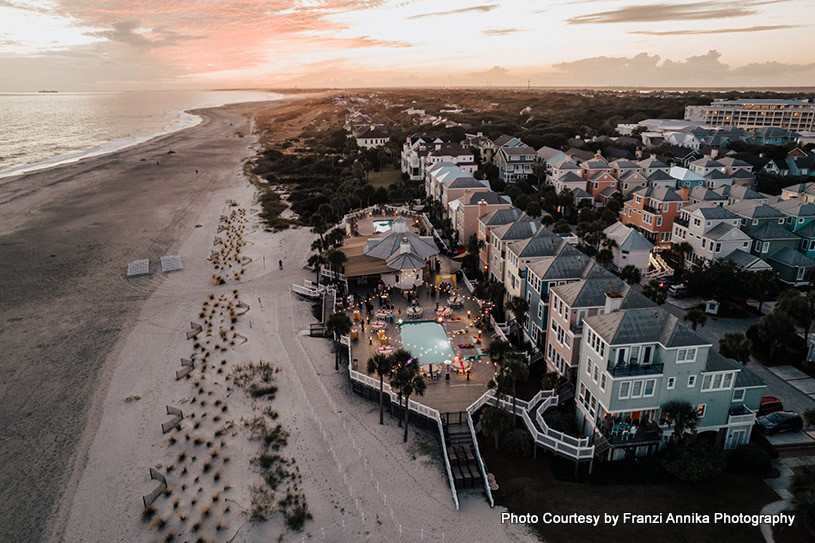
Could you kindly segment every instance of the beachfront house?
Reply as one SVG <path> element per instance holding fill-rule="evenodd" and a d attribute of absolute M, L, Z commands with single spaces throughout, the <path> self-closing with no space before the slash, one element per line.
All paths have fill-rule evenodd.
<path fill-rule="evenodd" d="M 670 402 L 688 403 L 697 411 L 697 433 L 715 432 L 717 441 L 727 450 L 748 442 L 765 385 L 761 379 L 740 364 L 717 353 L 709 342 L 698 335 L 673 315 L 656 307 L 625 309 L 622 305 L 625 299 L 620 292 L 609 291 L 606 296 L 603 313 L 583 318 L 576 389 L 577 417 L 582 435 L 601 435 L 611 445 L 606 454 L 608 460 L 622 459 L 628 455 L 640 457 L 659 450 L 666 444 L 673 429 L 666 421 L 662 409 Z"/>

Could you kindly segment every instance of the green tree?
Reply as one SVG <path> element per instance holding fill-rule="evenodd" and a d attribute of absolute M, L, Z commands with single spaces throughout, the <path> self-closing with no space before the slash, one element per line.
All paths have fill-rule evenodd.
<path fill-rule="evenodd" d="M 719 352 L 722 356 L 736 360 L 746 365 L 750 358 L 750 340 L 745 336 L 743 332 L 728 332 L 719 339 Z"/>
<path fill-rule="evenodd" d="M 517 385 L 518 381 L 525 381 L 529 375 L 529 367 L 526 360 L 521 353 L 513 352 L 507 355 L 500 367 L 499 374 L 510 383 L 512 399 L 512 411 L 513 417 L 517 412 Z"/>
<path fill-rule="evenodd" d="M 380 415 L 380 425 L 384 425 L 384 378 L 390 378 L 394 370 L 394 360 L 392 357 L 377 353 L 367 361 L 367 372 L 370 374 L 376 373 L 378 375 L 380 387 L 379 393 Z"/>
<path fill-rule="evenodd" d="M 798 467 L 794 474 L 791 487 L 795 509 L 804 526 L 811 534 L 815 535 L 815 465 L 804 465 Z"/>
<path fill-rule="evenodd" d="M 809 336 L 813 319 L 815 319 L 815 291 L 811 291 L 803 295 L 797 289 L 789 289 L 782 294 L 777 303 L 773 311 L 781 311 L 787 314 L 793 321 L 796 325 L 804 330 L 805 345 L 809 345 Z"/>
<path fill-rule="evenodd" d="M 756 324 L 749 328 L 746 335 L 752 341 L 754 345 L 766 345 L 768 348 L 768 353 L 770 360 L 774 359 L 777 350 L 791 341 L 795 336 L 795 325 L 793 320 L 785 312 L 774 309 L 772 312 L 765 316 Z"/>
<path fill-rule="evenodd" d="M 332 334 L 334 340 L 335 362 L 335 371 L 339 371 L 339 346 L 340 337 L 349 333 L 351 329 L 352 325 L 351 319 L 343 312 L 336 312 L 329 316 L 326 322 L 326 330 Z"/>
<path fill-rule="evenodd" d="M 667 288 L 657 279 L 651 279 L 648 284 L 643 287 L 642 293 L 657 304 L 660 305 L 664 304 L 667 298 Z"/>
<path fill-rule="evenodd" d="M 628 264 L 620 270 L 619 277 L 625 281 L 629 284 L 635 284 L 641 282 L 641 272 L 636 266 Z"/>
<path fill-rule="evenodd" d="M 694 432 L 698 423 L 698 414 L 696 408 L 687 402 L 679 401 L 672 401 L 663 405 L 660 411 L 661 419 L 669 425 L 673 427 L 672 440 L 679 441 L 683 440 L 687 431 Z"/>
<path fill-rule="evenodd" d="M 684 271 L 685 267 L 685 260 L 689 254 L 691 254 L 693 250 L 692 246 L 687 242 L 683 242 L 679 243 L 672 243 L 671 250 L 677 257 L 678 266 L 681 271 Z"/>
<path fill-rule="evenodd" d="M 498 450 L 499 445 L 499 441 L 513 426 L 513 417 L 505 410 L 497 406 L 488 405 L 481 410 L 480 419 L 481 427 L 484 434 L 494 438 L 495 450 Z"/>
<path fill-rule="evenodd" d="M 775 288 L 778 283 L 777 273 L 773 270 L 760 270 L 762 271 L 753 272 L 750 277 L 750 281 L 754 292 L 759 302 L 758 310 L 761 314 L 763 308 L 763 304 L 770 291 Z"/>
<path fill-rule="evenodd" d="M 416 395 L 423 396 L 426 390 L 426 383 L 420 371 L 418 360 L 412 360 L 398 366 L 395 370 L 390 384 L 394 389 L 399 391 L 400 395 L 405 401 L 404 408 L 404 434 L 403 441 L 407 442 L 408 436 L 409 414 L 409 403 L 411 395 Z"/>
<path fill-rule="evenodd" d="M 507 433 L 503 440 L 503 445 L 505 453 L 512 458 L 520 458 L 527 457 L 530 455 L 532 448 L 532 440 L 528 432 L 525 429 L 517 428 Z"/>
<path fill-rule="evenodd" d="M 666 471 L 683 481 L 690 482 L 700 482 L 712 477 L 722 470 L 724 466 L 724 462 L 718 451 L 699 437 L 693 436 L 668 447 L 663 456 L 661 462 Z"/>
<path fill-rule="evenodd" d="M 491 342 L 487 348 L 487 352 L 493 362 L 502 363 L 505 357 L 512 351 L 512 347 L 510 343 L 501 339 L 496 339 Z"/>
<path fill-rule="evenodd" d="M 606 268 L 613 260 L 613 254 L 611 250 L 606 248 L 602 248 L 604 249 L 599 250 L 595 256 L 596 262 Z"/>
<path fill-rule="evenodd" d="M 338 249 L 331 249 L 325 253 L 325 261 L 335 272 L 339 273 L 343 270 L 343 266 L 347 261 L 347 257 L 344 252 Z"/>
<path fill-rule="evenodd" d="M 696 330 L 698 325 L 705 326 L 708 317 L 707 316 L 703 309 L 696 307 L 688 310 L 684 316 L 683 321 L 691 323 L 692 330 Z"/>
<path fill-rule="evenodd" d="M 513 296 L 505 304 L 506 309 L 512 313 L 517 325 L 517 336 L 516 341 L 520 344 L 522 336 L 522 330 L 521 325 L 524 321 L 529 308 L 529 303 L 524 298 L 517 296 Z"/>

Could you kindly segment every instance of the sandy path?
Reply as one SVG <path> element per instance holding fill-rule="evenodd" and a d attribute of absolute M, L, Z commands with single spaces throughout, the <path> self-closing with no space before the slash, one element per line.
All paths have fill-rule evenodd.
<path fill-rule="evenodd" d="M 128 262 L 137 258 L 157 259 L 176 250 L 194 229 L 196 219 L 216 189 L 244 184 L 240 169 L 244 158 L 251 155 L 252 138 L 236 136 L 237 131 L 251 133 L 246 115 L 262 106 L 253 104 L 229 106 L 205 112 L 202 125 L 113 154 L 0 181 L 0 345 L 0 422 L 0 539 L 7 541 L 37 541 L 62 529 L 65 517 L 53 515 L 59 497 L 71 494 L 76 481 L 68 481 L 74 464 L 82 461 L 90 439 L 81 440 L 87 425 L 86 438 L 98 422 L 99 407 L 91 401 L 97 389 L 103 392 L 112 372 L 105 361 L 124 331 L 131 326 L 143 303 L 164 280 L 161 273 L 129 281 L 123 274 Z"/>

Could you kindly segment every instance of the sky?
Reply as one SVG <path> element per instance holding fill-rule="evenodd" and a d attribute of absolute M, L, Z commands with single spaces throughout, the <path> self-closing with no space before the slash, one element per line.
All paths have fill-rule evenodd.
<path fill-rule="evenodd" d="M 666 1 L 640 0 L 301 0 L 0 0 L 0 91 L 69 90 L 143 90 L 221 88 L 408 86 L 581 86 L 714 87 L 815 86 L 814 33 L 815 0 Z"/>

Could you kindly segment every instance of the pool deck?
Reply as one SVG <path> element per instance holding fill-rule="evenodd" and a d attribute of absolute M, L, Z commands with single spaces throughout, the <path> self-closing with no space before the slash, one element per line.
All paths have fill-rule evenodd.
<path fill-rule="evenodd" d="M 488 355 L 472 362 L 469 381 L 464 374 L 451 373 L 447 381 L 444 371 L 439 379 L 426 379 L 427 389 L 424 397 L 414 399 L 443 413 L 463 411 L 487 390 L 486 383 L 494 376 L 495 366 L 490 362 Z M 426 321 L 434 317 L 437 301 L 440 308 L 446 305 L 447 295 L 431 297 L 426 287 L 419 287 L 418 292 L 418 304 L 423 308 L 423 318 L 409 321 L 404 313 L 409 304 L 399 291 L 392 291 L 391 302 L 394 306 L 395 322 L 385 328 L 390 344 L 395 350 L 402 346 L 398 323 L 400 310 L 404 323 Z M 454 352 L 460 352 L 464 355 L 476 354 L 475 349 L 458 349 L 458 343 L 470 343 L 470 335 L 479 335 L 479 331 L 467 317 L 468 309 L 473 319 L 478 316 L 480 310 L 477 302 L 469 297 L 467 289 L 456 292 L 464 298 L 464 305 L 459 309 L 454 309 L 452 317 L 461 317 L 460 321 L 445 321 L 444 325 L 453 347 Z M 375 332 L 369 326 L 367 322 L 363 334 L 359 322 L 354 321 L 353 329 L 360 331 L 358 340 L 352 342 L 352 368 L 366 373 L 367 360 L 374 355 L 380 345 Z M 481 334 L 482 343 L 480 347 L 485 348 L 490 344 L 491 332 Z M 360 310 L 362 319 L 367 318 L 364 306 Z M 374 313 L 380 309 L 378 302 L 374 300 Z M 353 310 L 349 310 L 345 313 L 353 319 Z M 455 334 L 459 330 L 465 330 L 465 333 Z M 371 315 L 372 322 L 375 316 Z"/>

